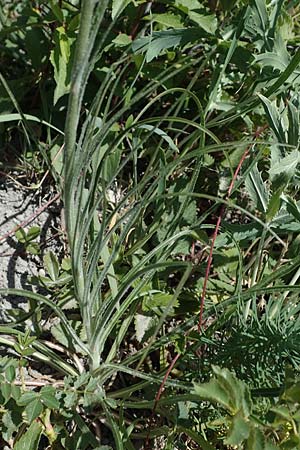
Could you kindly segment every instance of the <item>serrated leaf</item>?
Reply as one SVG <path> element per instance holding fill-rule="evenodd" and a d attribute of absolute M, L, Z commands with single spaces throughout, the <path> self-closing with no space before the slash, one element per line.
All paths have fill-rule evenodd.
<path fill-rule="evenodd" d="M 59 263 L 57 258 L 55 254 L 51 251 L 48 251 L 44 256 L 43 260 L 45 268 L 47 272 L 53 281 L 56 281 L 59 276 Z"/>
<path fill-rule="evenodd" d="M 199 396 L 199 397 L 219 404 L 228 409 L 230 408 L 230 401 L 229 396 L 225 389 L 219 384 L 217 380 L 213 379 L 208 383 L 202 385 L 198 384 L 194 384 L 194 389 L 192 393 Z"/>
<path fill-rule="evenodd" d="M 270 52 L 265 52 L 267 53 L 262 53 L 258 55 L 254 56 L 255 57 L 255 61 L 267 67 L 270 66 L 275 69 L 279 69 L 280 71 L 284 71 L 286 68 L 287 64 L 286 62 L 282 60 L 281 56 L 276 53 Z"/>
<path fill-rule="evenodd" d="M 133 41 L 132 45 L 132 49 L 134 53 L 146 53 L 146 61 L 149 62 L 158 56 L 161 52 L 163 50 L 176 47 L 180 45 L 181 47 L 189 43 L 192 43 L 204 36 L 203 31 L 199 28 L 190 28 L 186 29 L 175 29 L 156 32 L 153 33 L 149 36 L 140 38 Z"/>
<path fill-rule="evenodd" d="M 67 392 L 65 397 L 64 400 L 64 404 L 66 409 L 70 409 L 77 405 L 78 397 L 76 392 Z"/>
<path fill-rule="evenodd" d="M 235 374 L 226 369 L 222 369 L 217 366 L 211 366 L 215 375 L 209 382 L 201 385 L 194 383 L 194 393 L 199 396 L 213 402 L 219 403 L 233 415 L 240 411 L 246 419 L 250 414 L 252 409 L 252 403 L 249 389 L 247 385 L 236 377 Z"/>
<path fill-rule="evenodd" d="M 285 174 L 288 180 L 289 179 L 295 174 L 295 171 L 300 161 L 300 152 L 297 150 L 293 150 L 291 153 L 284 157 L 279 160 L 278 162 L 271 166 L 269 173 L 272 180 L 277 176 L 281 174 Z"/>
<path fill-rule="evenodd" d="M 43 427 L 41 423 L 39 422 L 34 421 L 29 427 L 27 430 L 16 443 L 14 446 L 14 450 L 38 450 L 39 443 Z"/>

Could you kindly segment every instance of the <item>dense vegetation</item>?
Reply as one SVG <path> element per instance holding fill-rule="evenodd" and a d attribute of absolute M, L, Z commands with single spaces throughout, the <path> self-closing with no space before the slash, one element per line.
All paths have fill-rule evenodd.
<path fill-rule="evenodd" d="M 48 1 L 0 0 L 0 145 L 2 173 L 22 174 L 22 183 L 44 196 L 61 198 L 63 209 L 60 238 L 65 253 L 49 251 L 39 258 L 43 272 L 30 280 L 31 290 L 0 289 L 2 296 L 19 295 L 28 300 L 28 308 L 13 307 L 0 327 L 2 354 L 0 361 L 0 447 L 4 449 L 173 449 L 246 449 L 253 450 L 298 449 L 300 445 L 300 307 L 298 299 L 300 270 L 299 127 L 300 53 L 299 49 L 300 7 L 297 1 L 270 0 L 100 0 L 54 0 Z M 19 229 L 15 236 L 28 256 L 39 253 L 38 228 Z M 26 382 L 25 375 L 34 364 L 42 376 L 35 385 Z M 52 382 L 42 378 L 44 368 L 51 367 Z"/>

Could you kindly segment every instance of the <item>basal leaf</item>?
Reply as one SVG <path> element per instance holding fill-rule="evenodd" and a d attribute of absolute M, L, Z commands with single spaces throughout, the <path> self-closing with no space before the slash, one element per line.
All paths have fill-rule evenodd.
<path fill-rule="evenodd" d="M 59 264 L 56 256 L 52 251 L 48 251 L 44 256 L 43 260 L 45 268 L 47 272 L 50 276 L 53 281 L 56 281 L 59 275 Z"/>

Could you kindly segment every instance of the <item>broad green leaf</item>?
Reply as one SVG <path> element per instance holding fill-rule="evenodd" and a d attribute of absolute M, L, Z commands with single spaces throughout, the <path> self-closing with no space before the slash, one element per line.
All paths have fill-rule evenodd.
<path fill-rule="evenodd" d="M 40 247 L 38 243 L 34 242 L 30 242 L 27 246 L 26 244 L 26 252 L 27 252 L 33 255 L 38 255 L 40 252 Z"/>
<path fill-rule="evenodd" d="M 175 0 L 175 6 L 180 9 L 186 12 L 194 10 L 201 9 L 202 8 L 202 4 L 197 0 Z"/>
<path fill-rule="evenodd" d="M 19 412 L 14 405 L 14 410 L 9 409 L 5 411 L 1 417 L 1 436 L 3 440 L 9 441 L 20 427 L 21 425 L 24 421 L 20 410 Z"/>
<path fill-rule="evenodd" d="M 132 1 L 133 0 L 113 0 L 112 3 L 112 18 L 113 20 L 117 18 L 123 11 Z"/>
<path fill-rule="evenodd" d="M 10 399 L 11 395 L 11 384 L 9 383 L 4 383 L 2 382 L 0 386 L 1 392 L 4 399 L 4 405 Z"/>
<path fill-rule="evenodd" d="M 55 395 L 56 391 L 54 387 L 52 386 L 43 386 L 40 392 L 40 398 L 47 408 L 54 409 L 59 409 L 59 403 Z"/>
<path fill-rule="evenodd" d="M 50 6 L 53 13 L 60 23 L 63 24 L 64 20 L 64 17 L 63 12 L 58 3 L 57 4 L 54 0 L 50 0 Z"/>
<path fill-rule="evenodd" d="M 281 197 L 282 189 L 279 189 L 273 193 L 269 201 L 266 213 L 266 218 L 268 222 L 271 222 L 274 218 L 278 212 L 280 208 L 281 204 Z"/>
<path fill-rule="evenodd" d="M 54 95 L 54 106 L 60 98 L 65 94 L 69 93 L 70 87 L 70 78 L 72 62 L 71 57 L 71 40 L 67 35 L 63 27 L 58 27 L 55 31 L 54 36 L 54 40 L 55 44 L 54 48 L 51 52 L 50 56 L 50 60 L 54 69 L 54 77 L 56 84 Z"/>
<path fill-rule="evenodd" d="M 233 446 L 238 446 L 248 438 L 250 433 L 250 426 L 249 422 L 244 419 L 240 414 L 238 414 L 233 417 L 227 437 L 225 441 L 226 444 Z"/>
<path fill-rule="evenodd" d="M 182 22 L 181 21 L 181 17 L 177 15 L 175 15 L 168 13 L 164 13 L 160 14 L 154 14 L 145 18 L 154 22 L 156 22 L 169 28 L 175 28 L 179 29 L 183 27 L 184 26 Z"/>
<path fill-rule="evenodd" d="M 200 398 L 209 400 L 216 403 L 220 404 L 227 409 L 230 409 L 230 399 L 228 393 L 219 383 L 217 380 L 213 379 L 208 383 L 202 385 L 194 383 L 194 389 L 192 393 L 200 397 Z"/>
<path fill-rule="evenodd" d="M 48 251 L 44 256 L 43 260 L 45 269 L 50 276 L 53 281 L 56 281 L 59 276 L 59 263 L 57 258 L 55 254 L 51 251 Z"/>
<path fill-rule="evenodd" d="M 41 230 L 39 226 L 32 226 L 28 231 L 26 237 L 26 242 L 28 242 L 37 238 L 40 234 Z"/>
<path fill-rule="evenodd" d="M 121 47 L 127 46 L 131 44 L 132 42 L 132 37 L 124 33 L 121 33 L 112 41 L 116 46 Z"/>
<path fill-rule="evenodd" d="M 43 426 L 40 422 L 34 421 L 29 427 L 27 430 L 16 443 L 14 446 L 14 450 L 38 450 L 39 443 L 42 431 Z"/>
<path fill-rule="evenodd" d="M 7 380 L 7 381 L 12 382 L 15 380 L 16 375 L 16 371 L 14 366 L 13 365 L 9 365 L 5 370 L 5 376 Z"/>
<path fill-rule="evenodd" d="M 300 382 L 297 382 L 292 385 L 292 386 L 285 390 L 284 395 L 283 393 L 283 398 L 288 401 L 295 403 L 300 403 Z"/>
<path fill-rule="evenodd" d="M 290 411 L 288 407 L 283 405 L 279 405 L 271 408 L 271 411 L 281 418 L 285 419 L 287 421 L 291 421 L 292 419 L 292 417 Z"/>
<path fill-rule="evenodd" d="M 265 444 L 265 440 L 264 436 L 260 430 L 256 427 L 252 427 L 249 438 L 248 439 L 246 445 L 246 450 L 266 450 Z"/>
<path fill-rule="evenodd" d="M 15 236 L 20 243 L 23 244 L 26 242 L 26 233 L 24 229 L 20 227 L 15 233 Z"/>
<path fill-rule="evenodd" d="M 42 412 L 44 408 L 39 398 L 37 398 L 32 401 L 33 402 L 28 403 L 24 410 L 26 415 L 26 417 L 29 423 L 33 422 Z"/>
<path fill-rule="evenodd" d="M 203 28 L 207 33 L 214 34 L 217 29 L 218 24 L 216 16 L 212 15 L 203 15 L 193 11 L 192 11 L 190 12 L 189 13 L 189 17 L 191 20 L 199 25 L 199 27 Z"/>
<path fill-rule="evenodd" d="M 38 398 L 39 394 L 37 392 L 33 391 L 26 391 L 28 392 L 23 393 L 18 400 L 18 404 L 21 406 L 25 406 L 27 405 Z"/>

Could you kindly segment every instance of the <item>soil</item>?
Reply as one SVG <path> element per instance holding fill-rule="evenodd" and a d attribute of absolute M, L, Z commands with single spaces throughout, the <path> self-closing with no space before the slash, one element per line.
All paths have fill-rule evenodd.
<path fill-rule="evenodd" d="M 47 203 L 51 195 L 42 199 L 41 194 L 36 191 L 25 190 L 17 188 L 14 183 L 0 180 L 0 288 L 14 288 L 32 290 L 32 288 L 28 282 L 28 277 L 36 275 L 42 267 L 43 256 L 50 247 L 59 250 L 60 243 L 53 237 L 59 235 L 58 215 L 59 207 L 58 203 L 54 203 L 39 215 L 35 217 L 43 205 Z M 40 246 L 40 254 L 34 256 L 27 251 L 23 244 L 19 243 L 15 236 L 14 230 L 21 225 L 26 232 L 33 226 L 39 226 L 41 231 L 38 237 L 34 241 Z M 6 312 L 10 306 L 19 307 L 26 309 L 27 301 L 21 297 L 12 296 L 8 297 L 0 296 L 0 317 L 1 321 L 7 321 Z"/>

